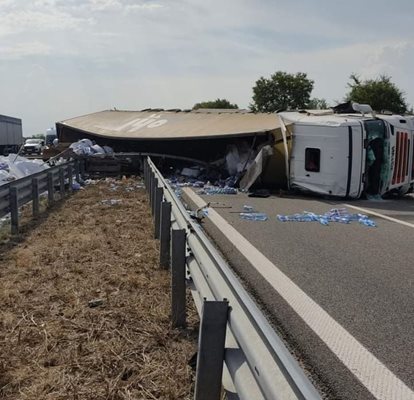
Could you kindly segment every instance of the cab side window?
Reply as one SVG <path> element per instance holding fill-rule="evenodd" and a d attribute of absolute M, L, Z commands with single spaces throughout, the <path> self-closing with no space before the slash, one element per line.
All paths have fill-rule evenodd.
<path fill-rule="evenodd" d="M 319 172 L 320 170 L 320 149 L 314 148 L 306 148 L 305 151 L 305 169 L 306 171 L 315 172 Z"/>

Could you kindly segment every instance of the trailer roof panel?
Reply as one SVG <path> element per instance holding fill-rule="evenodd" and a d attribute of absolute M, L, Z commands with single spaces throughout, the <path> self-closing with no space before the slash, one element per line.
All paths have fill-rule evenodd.
<path fill-rule="evenodd" d="M 160 111 L 156 110 L 140 111 L 129 111 L 107 110 L 62 121 L 57 124 L 100 136 L 117 139 L 154 140 L 212 138 L 250 135 L 256 133 L 266 133 L 276 129 L 280 126 L 277 114 L 257 114 L 244 111 L 214 110 L 183 112 L 185 111 Z"/>

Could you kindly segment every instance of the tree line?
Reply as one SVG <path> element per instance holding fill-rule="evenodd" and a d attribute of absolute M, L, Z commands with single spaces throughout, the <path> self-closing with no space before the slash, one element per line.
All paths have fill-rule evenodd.
<path fill-rule="evenodd" d="M 315 82 L 307 77 L 306 73 L 300 72 L 293 74 L 282 71 L 277 71 L 268 78 L 260 77 L 254 84 L 252 102 L 249 107 L 253 112 L 275 112 L 284 110 L 307 109 L 325 109 L 329 108 L 326 100 L 317 98 L 311 96 Z M 351 101 L 371 105 L 372 109 L 378 113 L 389 112 L 399 114 L 412 113 L 405 99 L 405 94 L 392 81 L 390 76 L 380 74 L 379 78 L 362 80 L 357 74 L 351 74 L 347 85 L 348 90 L 343 101 Z M 194 105 L 193 109 L 207 108 L 238 109 L 237 104 L 232 104 L 226 99 L 218 99 L 211 101 L 200 102 Z"/>

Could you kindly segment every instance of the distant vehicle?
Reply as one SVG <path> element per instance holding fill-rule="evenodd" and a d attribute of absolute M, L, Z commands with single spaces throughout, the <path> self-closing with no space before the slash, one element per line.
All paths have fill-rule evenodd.
<path fill-rule="evenodd" d="M 283 112 L 279 114 L 292 140 L 289 162 L 288 184 L 290 188 L 326 195 L 355 198 L 363 196 L 380 196 L 391 193 L 402 195 L 413 190 L 414 182 L 414 118 L 410 116 L 390 115 L 376 115 L 370 110 L 361 108 L 369 106 L 354 104 L 359 113 L 341 114 L 311 112 Z"/>
<path fill-rule="evenodd" d="M 36 154 L 41 155 L 44 147 L 44 140 L 42 139 L 35 139 L 29 138 L 31 139 L 27 139 L 24 145 L 21 153 L 30 155 L 31 154 Z"/>
<path fill-rule="evenodd" d="M 3 115 L 0 115 L 0 154 L 7 155 L 10 153 L 17 153 L 23 143 L 22 123 L 21 119 L 16 118 Z"/>

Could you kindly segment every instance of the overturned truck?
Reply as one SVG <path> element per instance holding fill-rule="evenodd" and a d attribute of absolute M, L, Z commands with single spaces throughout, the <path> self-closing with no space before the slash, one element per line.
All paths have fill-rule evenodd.
<path fill-rule="evenodd" d="M 273 113 L 252 113 L 242 110 L 203 110 L 191 111 L 169 110 L 118 111 L 114 110 L 95 113 L 56 123 L 58 137 L 61 142 L 73 142 L 82 138 L 87 138 L 102 146 L 110 146 L 119 154 L 154 155 L 161 163 L 167 159 L 195 162 L 207 166 L 225 166 L 228 175 L 235 175 L 241 188 L 246 190 L 258 185 L 270 188 L 285 188 L 331 196 L 357 198 L 363 196 L 381 196 L 390 192 L 405 193 L 413 189 L 414 175 L 414 122 L 413 118 L 393 115 L 367 115 L 357 109 L 345 114 L 337 114 L 333 110 Z"/>
<path fill-rule="evenodd" d="M 291 145 L 288 150 L 288 177 L 287 182 L 290 187 L 320 194 L 354 198 L 358 198 L 364 195 L 370 197 L 379 197 L 389 193 L 405 194 L 413 189 L 414 181 L 414 117 L 394 115 L 375 115 L 370 108 L 354 104 L 355 111 L 368 110 L 368 112 L 336 113 L 332 111 L 298 112 L 287 112 L 279 114 L 286 137 L 291 138 Z"/>

